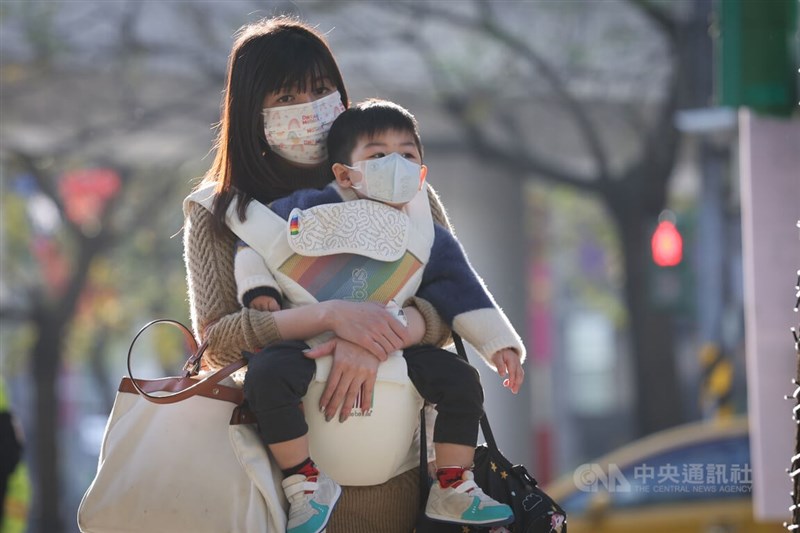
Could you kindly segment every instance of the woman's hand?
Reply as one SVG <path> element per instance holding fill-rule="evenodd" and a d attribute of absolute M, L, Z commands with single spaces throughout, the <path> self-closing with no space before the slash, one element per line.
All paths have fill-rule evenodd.
<path fill-rule="evenodd" d="M 379 361 L 385 361 L 390 353 L 411 345 L 415 342 L 408 328 L 381 305 L 373 302 L 350 302 L 338 300 L 328 302 L 331 306 L 331 330 L 340 338 L 355 344 L 374 355 Z"/>
<path fill-rule="evenodd" d="M 385 361 L 391 352 L 419 343 L 424 335 L 424 321 L 415 309 L 409 310 L 409 329 L 405 326 L 380 304 L 369 302 L 352 302 L 340 300 L 333 300 L 272 312 L 272 318 L 283 340 L 305 340 L 325 332 L 332 331 L 340 338 L 360 346 L 380 361 Z"/>
<path fill-rule="evenodd" d="M 311 359 L 317 359 L 324 356 L 333 355 L 333 363 L 327 381 L 325 389 L 320 399 L 320 408 L 328 422 L 340 411 L 339 421 L 344 422 L 349 416 L 359 393 L 361 393 L 361 410 L 368 411 L 371 407 L 372 397 L 375 385 L 379 361 L 370 353 L 358 345 L 341 338 L 335 338 L 305 352 L 305 356 Z"/>

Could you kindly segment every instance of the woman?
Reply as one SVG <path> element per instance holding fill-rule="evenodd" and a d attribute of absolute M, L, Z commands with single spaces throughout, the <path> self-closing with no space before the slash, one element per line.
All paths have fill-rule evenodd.
<path fill-rule="evenodd" d="M 233 261 L 237 238 L 225 225 L 225 211 L 234 203 L 241 220 L 249 201 L 255 200 L 265 204 L 301 188 L 322 187 L 333 179 L 324 149 L 329 122 L 316 125 L 303 140 L 286 135 L 285 129 L 264 126 L 263 110 L 318 101 L 338 103 L 342 108 L 348 106 L 347 93 L 338 67 L 323 37 L 308 25 L 283 17 L 248 24 L 238 32 L 230 55 L 214 162 L 200 187 L 213 185 L 216 193 L 211 211 L 196 203 L 187 203 L 184 242 L 192 324 L 199 337 L 209 343 L 205 362 L 214 369 L 241 357 L 242 351 L 253 351 L 282 340 L 303 340 L 331 330 L 336 337 L 307 354 L 311 357 L 333 354 L 333 364 L 320 404 L 328 418 L 338 414 L 342 405 L 352 405 L 358 392 L 374 387 L 377 365 L 393 351 L 416 344 L 443 345 L 450 332 L 427 301 L 413 298 L 404 306 L 409 326 L 404 329 L 392 315 L 374 304 L 334 301 L 294 309 L 267 311 L 242 308 L 237 300 Z M 346 487 L 327 528 L 332 532 L 411 532 L 418 507 L 418 474 L 412 469 L 376 487 Z M 434 219 L 449 227 L 444 210 L 434 192 L 429 188 Z"/>

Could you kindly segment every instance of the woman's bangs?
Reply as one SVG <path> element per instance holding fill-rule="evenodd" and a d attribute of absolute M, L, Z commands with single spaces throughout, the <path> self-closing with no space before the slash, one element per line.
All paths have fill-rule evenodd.
<path fill-rule="evenodd" d="M 271 93 L 296 90 L 302 92 L 319 87 L 325 79 L 331 79 L 331 83 L 336 83 L 329 74 L 330 70 L 325 57 L 321 57 L 311 49 L 298 50 L 293 53 L 282 54 L 271 71 L 275 73 L 282 72 L 283 77 L 273 76 L 267 90 Z"/>

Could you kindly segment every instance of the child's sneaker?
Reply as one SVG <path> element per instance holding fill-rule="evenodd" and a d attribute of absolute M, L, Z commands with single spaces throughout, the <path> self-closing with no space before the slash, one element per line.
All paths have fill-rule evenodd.
<path fill-rule="evenodd" d="M 502 504 L 487 496 L 474 481 L 473 474 L 470 470 L 464 470 L 461 480 L 446 488 L 442 488 L 438 482 L 434 482 L 428 497 L 425 513 L 428 518 L 439 521 L 452 523 L 472 525 L 494 526 L 507 524 L 513 522 L 514 518 L 513 511 L 508 505 Z"/>
<path fill-rule="evenodd" d="M 287 533 L 321 533 L 327 524 L 334 506 L 341 495 L 341 487 L 334 481 L 320 471 L 317 476 L 307 477 L 301 474 L 296 474 L 285 478 L 282 482 L 282 487 L 290 505 L 287 529 Z"/>

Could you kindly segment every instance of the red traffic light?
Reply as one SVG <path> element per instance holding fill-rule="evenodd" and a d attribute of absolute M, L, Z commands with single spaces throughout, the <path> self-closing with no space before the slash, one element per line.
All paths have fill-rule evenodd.
<path fill-rule="evenodd" d="M 683 245 L 682 238 L 675 225 L 671 220 L 662 220 L 658 225 L 651 238 L 651 247 L 653 260 L 656 265 L 663 267 L 670 267 L 678 265 L 681 262 L 683 254 Z"/>

